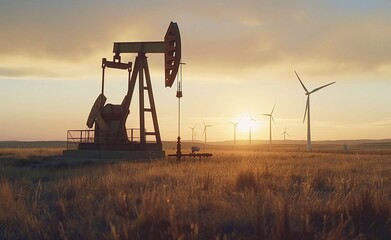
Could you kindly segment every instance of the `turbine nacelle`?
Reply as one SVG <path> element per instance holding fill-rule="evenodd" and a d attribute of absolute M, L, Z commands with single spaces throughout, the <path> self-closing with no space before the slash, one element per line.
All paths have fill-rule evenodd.
<path fill-rule="evenodd" d="M 275 106 L 274 104 L 272 111 L 268 114 L 260 114 L 266 116 L 267 116 L 271 118 L 271 121 L 272 119 L 275 124 L 274 120 L 273 115 L 273 114 L 275 107 Z"/>

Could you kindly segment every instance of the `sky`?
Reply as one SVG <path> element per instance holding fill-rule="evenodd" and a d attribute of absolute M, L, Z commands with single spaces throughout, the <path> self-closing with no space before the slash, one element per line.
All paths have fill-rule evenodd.
<path fill-rule="evenodd" d="M 294 73 L 295 69 L 308 90 L 336 81 L 336 83 L 311 95 L 311 131 L 313 140 L 370 139 L 380 139 L 391 138 L 391 30 L 391 2 L 387 0 L 331 0 L 267 1 L 263 0 L 169 1 L 89 0 L 80 1 L 34 0 L 0 0 L 0 141 L 13 140 L 66 140 L 67 129 L 87 129 L 86 121 L 92 105 L 100 92 L 101 82 L 101 58 L 112 59 L 113 42 L 124 41 L 162 41 L 170 21 L 177 22 L 181 33 L 183 72 L 183 97 L 181 101 L 181 135 L 184 140 L 191 139 L 191 127 L 195 126 L 195 140 L 204 140 L 203 123 L 213 125 L 207 131 L 207 141 L 233 140 L 233 122 L 240 122 L 236 139 L 248 140 L 249 128 L 246 119 L 252 119 L 252 139 L 269 139 L 269 119 L 261 114 L 269 113 L 274 105 L 273 139 L 283 139 L 283 132 L 286 127 L 290 139 L 306 139 L 306 126 L 303 122 L 306 99 L 305 93 Z M 175 140 L 177 136 L 177 102 L 175 85 L 171 88 L 164 88 L 164 75 L 163 54 L 148 54 L 148 59 L 162 140 Z M 108 103 L 119 104 L 127 92 L 127 73 L 107 69 L 105 92 Z M 133 99 L 126 127 L 138 127 L 137 100 Z M 134 54 L 123 55 L 123 61 L 134 61 Z"/>

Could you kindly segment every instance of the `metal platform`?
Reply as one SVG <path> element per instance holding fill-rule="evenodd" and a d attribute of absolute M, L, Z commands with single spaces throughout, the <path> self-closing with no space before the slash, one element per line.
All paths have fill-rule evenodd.
<path fill-rule="evenodd" d="M 158 159 L 165 158 L 165 151 L 125 151 L 103 150 L 63 150 L 63 157 L 81 158 L 92 159 L 98 159 L 129 160 L 133 160 L 154 159 Z"/>
<path fill-rule="evenodd" d="M 95 138 L 94 136 L 95 132 L 94 130 L 69 130 L 67 136 L 67 150 L 63 150 L 63 156 L 66 157 L 78 158 L 95 159 L 124 159 L 135 160 L 150 159 L 165 158 L 165 153 L 162 149 L 162 145 L 154 142 L 141 144 L 135 140 L 140 139 L 133 135 L 138 129 L 128 129 L 130 137 L 127 142 L 120 142 L 115 139 L 109 137 L 105 143 L 100 143 L 94 142 Z"/>
<path fill-rule="evenodd" d="M 162 144 L 152 143 L 148 143 L 142 144 L 135 142 L 129 142 L 125 143 L 79 143 L 77 150 L 87 150 L 116 151 L 162 151 Z"/>

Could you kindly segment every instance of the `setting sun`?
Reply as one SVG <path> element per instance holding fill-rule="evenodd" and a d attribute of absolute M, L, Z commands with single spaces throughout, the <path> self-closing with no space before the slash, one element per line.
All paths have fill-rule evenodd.
<path fill-rule="evenodd" d="M 238 127 L 239 132 L 249 132 L 251 128 L 251 131 L 253 131 L 259 127 L 259 121 L 249 116 L 245 116 L 245 117 L 240 118 L 239 122 Z"/>

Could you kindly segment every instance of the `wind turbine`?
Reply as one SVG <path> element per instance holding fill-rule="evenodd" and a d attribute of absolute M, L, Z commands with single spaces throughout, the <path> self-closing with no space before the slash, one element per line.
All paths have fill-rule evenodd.
<path fill-rule="evenodd" d="M 303 124 L 307 115 L 307 151 L 312 151 L 311 141 L 310 122 L 310 95 L 315 92 L 319 90 L 332 84 L 336 83 L 337 82 L 332 82 L 317 88 L 316 88 L 309 92 L 305 86 L 296 72 L 297 71 L 294 71 L 304 90 L 306 93 L 304 94 L 308 96 L 307 97 L 305 112 L 303 120 Z"/>
<path fill-rule="evenodd" d="M 231 122 L 231 123 L 234 127 L 234 146 L 236 146 L 236 130 L 237 126 L 239 123 L 239 121 L 235 122 Z"/>
<path fill-rule="evenodd" d="M 207 136 L 206 132 L 207 133 L 206 131 L 208 127 L 212 127 L 214 125 L 206 125 L 204 121 L 203 120 L 204 128 L 203 134 L 204 136 L 204 142 L 206 145 L 206 134 Z"/>
<path fill-rule="evenodd" d="M 251 117 L 250 116 L 249 123 L 249 145 L 253 144 L 252 143 L 251 135 L 252 133 L 252 123 L 250 122 L 255 121 L 257 121 Z"/>
<path fill-rule="evenodd" d="M 282 133 L 284 136 L 284 143 L 286 139 L 286 135 L 290 136 L 289 135 L 287 131 L 286 132 L 287 128 L 286 126 L 285 129 L 283 133 Z"/>
<path fill-rule="evenodd" d="M 275 107 L 275 105 L 274 105 L 272 110 L 270 114 L 261 114 L 269 117 L 269 133 L 270 131 L 269 142 L 271 148 L 272 145 L 272 128 L 271 123 L 273 119 L 273 123 L 275 123 L 274 121 L 273 114 Z"/>
<path fill-rule="evenodd" d="M 192 131 L 192 144 L 194 140 L 194 131 L 197 125 L 197 122 L 193 127 L 189 127 Z"/>

